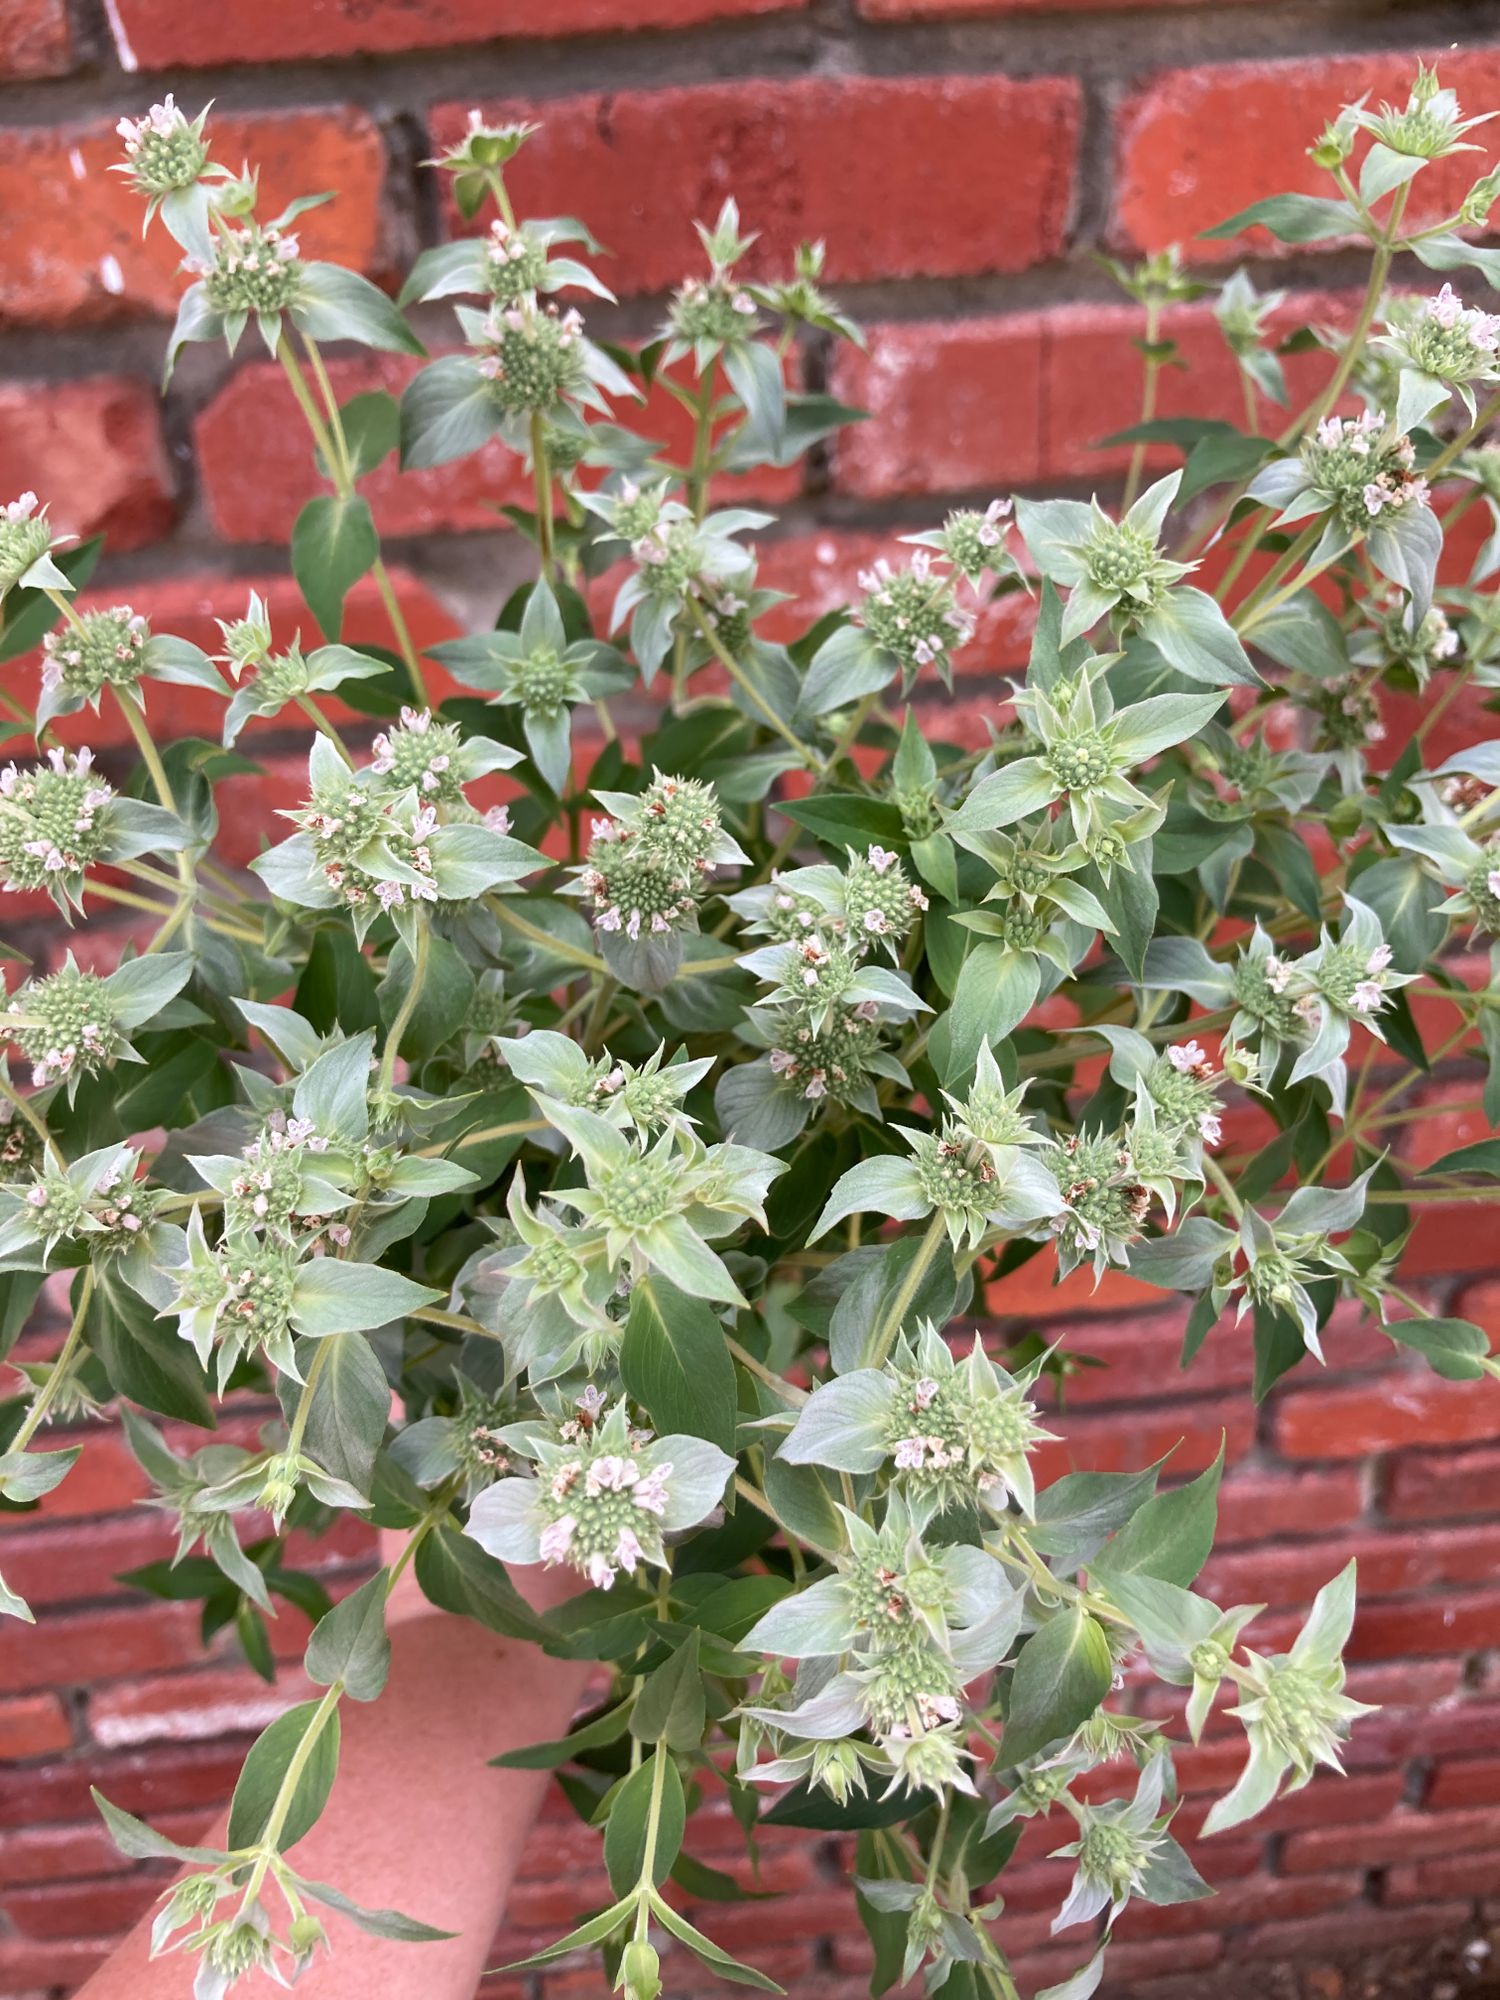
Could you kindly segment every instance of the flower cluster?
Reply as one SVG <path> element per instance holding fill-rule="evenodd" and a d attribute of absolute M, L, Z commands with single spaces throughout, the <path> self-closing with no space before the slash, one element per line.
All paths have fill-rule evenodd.
<path fill-rule="evenodd" d="M 44 511 L 38 511 L 37 494 L 28 491 L 0 507 L 0 600 L 45 557 L 53 544 L 52 530 Z"/>
<path fill-rule="evenodd" d="M 75 891 L 88 868 L 107 854 L 110 820 L 106 811 L 115 797 L 112 788 L 93 769 L 92 752 L 85 748 L 73 753 L 54 747 L 45 763 L 23 770 L 12 763 L 0 772 L 0 864 L 7 892 L 54 886 L 62 877 L 62 885 Z"/>
<path fill-rule="evenodd" d="M 954 575 L 935 568 L 930 554 L 922 548 L 904 569 L 894 570 L 883 557 L 858 575 L 859 587 L 864 594 L 855 614 L 857 624 L 868 634 L 871 641 L 898 664 L 907 685 L 925 668 L 933 668 L 948 686 L 952 682 L 952 656 L 973 637 L 974 617 L 958 605 Z"/>
<path fill-rule="evenodd" d="M 569 1564 L 598 1589 L 610 1589 L 621 1573 L 631 1574 L 642 1564 L 664 1566 L 668 1560 L 664 1536 L 697 1525 L 717 1505 L 733 1464 L 726 1454 L 705 1440 L 687 1436 L 656 1438 L 632 1425 L 623 1398 L 599 1421 L 600 1401 L 589 1399 L 578 1404 L 578 1413 L 549 1435 L 535 1434 L 524 1440 L 525 1454 L 535 1460 L 534 1476 L 501 1478 L 479 1496 L 471 1513 L 471 1533 L 489 1553 L 505 1561 L 524 1564 Z"/>
<path fill-rule="evenodd" d="M 1392 433 L 1381 412 L 1367 410 L 1356 418 L 1326 417 L 1303 447 L 1303 460 L 1311 485 L 1346 530 L 1357 533 L 1385 513 L 1428 503 L 1428 483 L 1414 472 L 1415 452 L 1409 436 Z"/>

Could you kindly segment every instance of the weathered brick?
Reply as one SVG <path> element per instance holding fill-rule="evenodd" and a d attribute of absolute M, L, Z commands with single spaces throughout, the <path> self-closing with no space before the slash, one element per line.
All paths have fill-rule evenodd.
<path fill-rule="evenodd" d="M 1381 1509 L 1391 1519 L 1417 1521 L 1471 1515 L 1482 1516 L 1500 1513 L 1500 1448 L 1469 1451 L 1403 1453 L 1391 1463 Z"/>
<path fill-rule="evenodd" d="M 88 1710 L 90 1731 L 95 1741 L 108 1750 L 149 1742 L 215 1739 L 231 1733 L 259 1731 L 296 1701 L 316 1692 L 300 1676 L 283 1674 L 270 1686 L 244 1666 L 194 1671 L 133 1681 L 93 1695 Z"/>
<path fill-rule="evenodd" d="M 175 514 L 172 479 L 161 431 L 156 385 L 127 377 L 99 376 L 58 383 L 12 381 L 0 387 L 0 492 L 36 491 L 58 533 L 83 537 L 104 533 L 114 554 L 153 542 L 168 532 Z"/>
<path fill-rule="evenodd" d="M 1261 228 L 1225 243 L 1193 242 L 1194 236 L 1261 198 L 1284 192 L 1333 194 L 1333 181 L 1307 158 L 1307 151 L 1340 105 L 1366 94 L 1404 106 L 1420 51 L 1276 62 L 1253 62 L 1166 71 L 1149 79 L 1126 103 L 1119 117 L 1114 229 L 1121 243 L 1154 250 L 1176 241 L 1192 260 L 1231 261 L 1240 255 L 1283 255 L 1287 249 Z M 1486 164 L 1495 142 L 1482 126 L 1474 135 L 1483 153 L 1459 154 L 1436 164 L 1415 183 L 1407 222 L 1432 223 L 1451 213 Z M 1500 92 L 1500 50 L 1490 48 L 1424 52 L 1471 110 L 1487 110 Z"/>
<path fill-rule="evenodd" d="M 155 1870 L 84 1883 L 55 1883 L 5 1892 L 2 1908 L 16 1929 L 29 1938 L 56 1942 L 114 1936 L 134 1924 L 154 1902 L 163 1885 L 163 1872 Z"/>
<path fill-rule="evenodd" d="M 1500 1759 L 1465 1758 L 1459 1761 L 1441 1763 L 1432 1771 L 1423 1802 L 1434 1811 L 1483 1805 L 1500 1806 Z"/>
<path fill-rule="evenodd" d="M 233 0 L 211 7 L 180 8 L 174 0 L 112 0 L 111 19 L 120 56 L 131 66 L 146 70 L 349 56 L 363 57 L 511 38 L 574 36 L 682 28 L 713 20 L 798 10 L 810 0 L 569 0 L 561 9 L 550 0 L 376 0 L 337 0 L 311 7 L 294 0 Z"/>
<path fill-rule="evenodd" d="M 27 1759 L 65 1750 L 71 1746 L 73 1739 L 72 1727 L 55 1693 L 48 1692 L 0 1702 L 0 1757 L 9 1760 Z"/>
<path fill-rule="evenodd" d="M 998 490 L 1045 481 L 1105 476 L 1126 466 L 1131 446 L 1100 447 L 1102 439 L 1137 422 L 1140 405 L 1139 369 L 1122 360 L 1145 329 L 1140 309 L 1126 305 L 1077 305 L 1036 312 L 971 319 L 878 323 L 867 329 L 868 351 L 841 347 L 836 356 L 832 386 L 842 399 L 869 412 L 868 420 L 845 429 L 834 445 L 835 486 L 865 498 L 954 490 Z M 1208 306 L 1191 306 L 1165 314 L 1161 334 L 1177 343 L 1187 368 L 1163 370 L 1159 384 L 1159 413 L 1244 421 L 1239 373 Z M 1347 319 L 1350 301 L 1335 295 L 1302 295 L 1281 310 L 1277 328 Z M 1327 373 L 1327 357 L 1316 351 L 1287 363 L 1292 398 L 1305 401 Z M 1163 446 L 1148 452 L 1148 464 L 1166 469 L 1181 456 Z"/>
<path fill-rule="evenodd" d="M 746 225 L 762 232 L 746 268 L 784 272 L 796 245 L 805 238 L 826 238 L 831 281 L 1020 270 L 1052 257 L 1062 249 L 1074 184 L 1080 113 L 1079 87 L 1070 78 L 1013 79 L 987 75 L 889 79 L 849 76 L 778 82 L 769 79 L 527 102 L 513 99 L 485 105 L 488 115 L 538 118 L 544 126 L 508 170 L 513 200 L 523 213 L 579 213 L 616 255 L 604 273 L 616 290 L 665 290 L 702 261 L 690 221 L 713 219 L 726 195 L 736 195 Z M 433 112 L 434 136 L 445 144 L 462 131 L 467 107 L 446 103 Z"/>
<path fill-rule="evenodd" d="M 142 204 L 121 176 L 106 171 L 120 156 L 120 144 L 109 124 L 60 128 L 10 127 L 0 131 L 0 324 L 56 325 L 107 320 L 133 313 L 172 314 L 186 285 L 179 247 L 158 223 L 142 238 Z M 217 118 L 212 126 L 216 153 L 237 166 L 243 158 L 260 167 L 263 211 L 271 215 L 294 196 L 334 187 L 340 198 L 300 219 L 297 231 L 304 253 L 375 274 L 384 262 L 382 197 L 385 175 L 384 143 L 374 121 L 361 110 L 345 106 Z"/>
<path fill-rule="evenodd" d="M 1200 1589 L 1219 1602 L 1262 1600 L 1274 1606 L 1309 1603 L 1316 1590 L 1352 1558 L 1357 1560 L 1361 1599 L 1392 1596 L 1448 1584 L 1481 1583 L 1493 1576 L 1500 1565 L 1500 1523 L 1439 1532 L 1350 1536 L 1331 1543 L 1310 1543 L 1295 1549 L 1256 1547 L 1232 1555 L 1214 1554 L 1206 1567 Z"/>
<path fill-rule="evenodd" d="M 1500 1827 L 1500 1810 L 1428 1813 L 1407 1810 L 1393 1813 L 1378 1825 L 1312 1828 L 1291 1834 L 1281 1845 L 1280 1866 L 1291 1874 L 1316 1873 L 1326 1869 L 1379 1867 L 1387 1863 L 1410 1862 L 1432 1856 L 1479 1850 L 1492 1853 Z"/>
<path fill-rule="evenodd" d="M 1139 8 L 1140 0 L 856 0 L 858 11 L 866 18 L 874 21 L 972 19 L 1003 16 L 1067 13 L 1077 11 L 1099 12 Z M 1156 5 L 1214 7 L 1238 5 L 1241 0 L 1156 0 Z"/>
<path fill-rule="evenodd" d="M 1362 1904 L 1343 1912 L 1264 1924 L 1251 1929 L 1236 1940 L 1236 1956 L 1287 1958 L 1298 1962 L 1325 1954 L 1334 1956 L 1377 1951 L 1386 1946 L 1427 1937 L 1461 1934 L 1469 1919 L 1469 1908 L 1463 1903 L 1444 1902 L 1420 1910 L 1386 1911 Z"/>
<path fill-rule="evenodd" d="M 1276 1536 L 1308 1536 L 1350 1525 L 1361 1517 L 1364 1506 L 1363 1477 L 1358 1469 L 1263 1473 L 1249 1467 L 1239 1469 L 1225 1481 L 1220 1493 L 1218 1547 L 1257 1542 Z"/>
<path fill-rule="evenodd" d="M 1381 1886 L 1381 1900 L 1385 1905 L 1426 1904 L 1445 1897 L 1470 1897 L 1493 1896 L 1500 1885 L 1500 1874 L 1492 1851 L 1446 1855 L 1411 1866 L 1397 1866 L 1388 1870 Z"/>
<path fill-rule="evenodd" d="M 1424 1655 L 1462 1654 L 1500 1645 L 1500 1591 L 1431 1595 L 1406 1603 L 1365 1604 L 1360 1607 L 1351 1641 L 1351 1657 L 1369 1659 L 1407 1654 Z"/>
<path fill-rule="evenodd" d="M 1489 1398 L 1473 1395 L 1472 1385 L 1445 1382 L 1431 1375 L 1404 1372 L 1367 1385 L 1311 1389 L 1287 1394 L 1274 1415 L 1274 1431 L 1278 1449 L 1290 1458 L 1350 1459 L 1411 1445 L 1460 1444 L 1500 1436 L 1500 1413 Z"/>
<path fill-rule="evenodd" d="M 73 45 L 65 0 L 0 0 L 0 80 L 49 77 L 64 74 L 73 66 Z"/>

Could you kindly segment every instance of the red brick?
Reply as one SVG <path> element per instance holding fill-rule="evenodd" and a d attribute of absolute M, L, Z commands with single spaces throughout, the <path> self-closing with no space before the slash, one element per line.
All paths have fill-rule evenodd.
<path fill-rule="evenodd" d="M 127 1609 L 43 1616 L 35 1628 L 11 1620 L 0 1634 L 0 1688 L 18 1691 L 86 1684 L 189 1664 L 201 1656 L 197 1606 L 154 1602 Z"/>
<path fill-rule="evenodd" d="M 35 1826 L 0 1836 L 0 1885 L 9 1886 L 127 1872 L 135 1865 L 116 1849 L 97 1814 L 91 1823 L 77 1826 Z M 199 1810 L 185 1813 L 153 1815 L 153 1824 L 172 1838 L 188 1842 L 201 1834 L 205 1814 Z"/>
<path fill-rule="evenodd" d="M 47 1693 L 0 1702 L 0 1758 L 15 1760 L 36 1757 L 70 1748 L 73 1740 L 72 1727 L 56 1695 Z"/>
<path fill-rule="evenodd" d="M 1457 1516 L 1500 1514 L 1500 1449 L 1483 1449 L 1464 1452 L 1402 1454 L 1391 1464 L 1381 1510 L 1392 1519 L 1414 1521 Z"/>
<path fill-rule="evenodd" d="M 1225 1887 L 1216 1871 L 1214 1847 L 1204 1848 L 1199 1863 L 1216 1886 L 1216 1894 L 1210 1900 L 1160 1907 L 1133 1903 L 1118 1921 L 1122 1938 L 1175 1938 L 1200 1931 L 1221 1932 L 1251 1920 L 1310 1917 L 1346 1905 L 1359 1897 L 1364 1876 L 1353 1865 L 1338 1873 L 1307 1874 L 1295 1879 L 1257 1877 Z"/>
<path fill-rule="evenodd" d="M 1439 1532 L 1350 1536 L 1333 1543 L 1311 1543 L 1295 1549 L 1254 1548 L 1229 1556 L 1214 1554 L 1205 1569 L 1201 1589 L 1218 1602 L 1264 1601 L 1272 1607 L 1308 1603 L 1315 1592 L 1352 1557 L 1357 1559 L 1360 1597 L 1365 1600 L 1423 1590 L 1440 1585 L 1485 1582 L 1500 1568 L 1500 1523 Z"/>
<path fill-rule="evenodd" d="M 1389 1905 L 1430 1903 L 1442 1897 L 1470 1897 L 1493 1896 L 1500 1887 L 1500 1864 L 1492 1852 L 1449 1855 L 1411 1867 L 1403 1866 L 1389 1869 L 1381 1888 L 1382 1902 Z"/>
<path fill-rule="evenodd" d="M 1500 1759 L 1478 1759 L 1466 1758 L 1461 1761 L 1439 1764 L 1432 1773 L 1423 1802 L 1430 1808 L 1444 1810 L 1481 1805 L 1500 1805 Z"/>
<path fill-rule="evenodd" d="M 155 1901 L 164 1883 L 161 1871 L 136 1873 L 105 1881 L 49 1884 L 6 1892 L 2 1905 L 12 1924 L 25 1936 L 46 1941 L 70 1941 L 88 1938 L 111 1937 L 135 1923 Z"/>
<path fill-rule="evenodd" d="M 1358 1469 L 1298 1471 L 1270 1474 L 1243 1467 L 1225 1481 L 1220 1493 L 1218 1546 L 1261 1541 L 1273 1536 L 1306 1536 L 1349 1525 L 1359 1519 L 1364 1509 L 1363 1477 Z"/>
<path fill-rule="evenodd" d="M 1357 1614 L 1349 1655 L 1355 1658 L 1376 1658 L 1403 1655 L 1448 1655 L 1481 1650 L 1500 1644 L 1500 1591 L 1431 1597 L 1408 1603 L 1363 1604 Z"/>
<path fill-rule="evenodd" d="M 197 419 L 194 441 L 200 476 L 218 534 L 231 542 L 285 542 L 304 502 L 327 489 L 317 474 L 291 391 L 277 365 L 262 361 L 242 366 Z M 504 504 L 533 505 L 532 479 L 518 455 L 496 440 L 457 463 L 428 470 L 401 472 L 392 458 L 362 485 L 383 535 L 400 538 L 443 530 L 496 532 L 510 526 L 498 510 Z M 378 388 L 399 394 L 419 363 L 395 356 L 362 355 L 335 361 L 329 370 L 339 402 Z M 690 448 L 691 415 L 662 387 L 628 414 L 632 427 L 661 443 L 681 462 Z M 764 468 L 756 473 L 719 482 L 714 497 L 780 502 L 794 497 L 801 487 L 797 469 Z"/>
<path fill-rule="evenodd" d="M 218 1738 L 230 1733 L 257 1732 L 311 1690 L 298 1674 L 282 1674 L 271 1687 L 245 1666 L 200 1671 L 134 1681 L 93 1696 L 89 1702 L 89 1727 L 95 1741 L 108 1750 L 161 1740 L 186 1741 Z"/>
<path fill-rule="evenodd" d="M 111 1802 L 150 1820 L 166 1812 L 216 1808 L 228 1798 L 240 1772 L 249 1738 L 234 1742 L 186 1746 L 162 1745 L 116 1757 L 97 1753 L 19 1771 L 0 1767 L 0 1828 L 30 1830 L 53 1823 L 87 1821 L 95 1812 L 89 1787 L 98 1787 Z"/>
<path fill-rule="evenodd" d="M 1129 343 L 1143 334 L 1143 316 L 1135 306 L 1083 306 L 977 319 L 877 324 L 867 329 L 869 351 L 839 348 L 831 385 L 842 399 L 869 412 L 868 420 L 843 431 L 834 448 L 835 486 L 866 498 L 967 489 L 1000 491 L 1048 480 L 1104 476 L 1128 463 L 1130 446 L 1099 449 L 1100 440 L 1138 420 L 1141 390 Z M 1162 335 L 1178 342 L 1188 370 L 1166 369 L 1160 378 L 1159 414 L 1244 419 L 1238 370 L 1206 305 L 1165 314 Z M 1347 318 L 1350 304 L 1343 298 L 1304 295 L 1284 308 L 1276 323 L 1282 327 Z M 1289 364 L 1294 402 L 1309 397 L 1327 372 L 1326 358 L 1317 352 Z M 1165 446 L 1147 457 L 1165 468 L 1177 459 Z"/>
<path fill-rule="evenodd" d="M 1491 1397 L 1475 1394 L 1473 1384 L 1454 1383 L 1404 1370 L 1367 1385 L 1313 1389 L 1289 1393 L 1274 1414 L 1276 1447 L 1290 1458 L 1348 1459 L 1411 1445 L 1461 1444 L 1500 1436 L 1500 1410 Z"/>
<path fill-rule="evenodd" d="M 118 51 L 129 66 L 145 70 L 385 54 L 510 38 L 574 36 L 685 27 L 720 18 L 751 16 L 804 8 L 810 0 L 571 0 L 560 9 L 550 0 L 372 0 L 337 0 L 311 7 L 292 0 L 228 0 L 212 8 L 181 8 L 172 0 L 113 0 L 111 15 Z"/>
<path fill-rule="evenodd" d="M 175 512 L 173 485 L 160 426 L 159 399 L 154 385 L 130 378 L 101 376 L 54 384 L 13 381 L 0 388 L 0 492 L 36 491 L 58 532 L 84 537 L 103 532 L 114 554 L 156 541 L 169 531 Z"/>
<path fill-rule="evenodd" d="M 1169 1470 L 1174 1477 L 1196 1472 L 1212 1462 L 1223 1438 L 1229 1463 L 1247 1453 L 1254 1439 L 1254 1415 L 1243 1397 L 1227 1402 L 1170 1404 L 1150 1414 L 1132 1412 L 1128 1422 L 1115 1415 L 1070 1418 L 1060 1442 L 1040 1446 L 1034 1458 L 1039 1482 L 1046 1483 L 1070 1470 L 1113 1471 L 1141 1469 L 1170 1453 Z"/>
<path fill-rule="evenodd" d="M 1344 1913 L 1264 1924 L 1242 1934 L 1236 1941 L 1236 1956 L 1285 1958 L 1301 1962 L 1320 1956 L 1373 1952 L 1393 1944 L 1435 1936 L 1462 1934 L 1471 1919 L 1468 1905 L 1448 1902 L 1420 1910 L 1386 1912 L 1364 1904 Z"/>
<path fill-rule="evenodd" d="M 0 324 L 54 325 L 114 319 L 130 313 L 173 314 L 187 281 L 179 269 L 182 251 L 158 224 L 142 239 L 142 205 L 121 176 L 106 171 L 120 156 L 120 144 L 109 124 L 63 128 L 11 127 L 0 133 Z M 302 217 L 297 229 L 304 253 L 374 273 L 384 264 L 382 197 L 385 169 L 384 143 L 372 118 L 352 106 L 216 118 L 211 129 L 216 154 L 237 167 L 244 158 L 261 168 L 262 209 L 270 216 L 294 196 L 333 187 L 339 199 Z"/>
<path fill-rule="evenodd" d="M 910 20 L 976 19 L 998 15 L 1049 14 L 1079 11 L 1097 12 L 1140 8 L 1140 0 L 855 0 L 859 12 L 869 20 Z M 1241 0 L 1154 0 L 1157 6 L 1225 7 L 1241 4 Z"/>
<path fill-rule="evenodd" d="M 1493 1851 L 1500 1828 L 1499 1811 L 1425 1813 L 1407 1810 L 1390 1815 L 1383 1823 L 1344 1828 L 1322 1827 L 1291 1834 L 1281 1845 L 1280 1866 L 1292 1875 L 1346 1867 L 1372 1867 L 1473 1850 Z"/>
<path fill-rule="evenodd" d="M 73 50 L 65 0 L 0 0 L 0 80 L 60 76 L 72 67 Z"/>
<path fill-rule="evenodd" d="M 1364 94 L 1404 105 L 1419 56 L 1413 53 L 1256 62 L 1163 72 L 1151 78 L 1127 101 L 1119 120 L 1114 231 L 1121 243 L 1154 250 L 1176 241 L 1194 261 L 1232 261 L 1241 255 L 1283 255 L 1288 250 L 1260 228 L 1229 242 L 1195 243 L 1192 238 L 1258 199 L 1285 191 L 1330 195 L 1334 184 L 1305 154 L 1340 105 Z M 1437 163 L 1416 182 L 1407 221 L 1430 223 L 1450 214 L 1487 163 L 1480 152 Z M 1470 112 L 1487 110 L 1500 95 L 1500 49 L 1427 52 Z M 1483 126 L 1472 136 L 1487 155 L 1496 143 Z"/>
<path fill-rule="evenodd" d="M 113 1945 L 105 1939 L 68 1942 L 50 1940 L 40 1943 L 18 1938 L 0 1938 L 0 1993 L 24 1998 L 26 1988 L 66 1992 L 81 1984 L 104 1961 Z"/>
<path fill-rule="evenodd" d="M 1079 86 L 1066 77 L 1017 81 L 989 75 L 915 78 L 827 77 L 786 83 L 768 80 L 486 105 L 486 112 L 502 118 L 536 117 L 545 127 L 524 149 L 507 176 L 515 204 L 523 213 L 578 213 L 616 255 L 604 273 L 615 290 L 641 292 L 664 290 L 703 261 L 690 222 L 713 219 L 726 195 L 736 195 L 745 225 L 761 232 L 746 269 L 783 272 L 801 239 L 827 239 L 827 277 L 836 281 L 1020 270 L 1062 250 L 1074 183 L 1080 115 Z M 462 132 L 467 106 L 448 103 L 433 112 L 434 137 L 443 145 Z"/>

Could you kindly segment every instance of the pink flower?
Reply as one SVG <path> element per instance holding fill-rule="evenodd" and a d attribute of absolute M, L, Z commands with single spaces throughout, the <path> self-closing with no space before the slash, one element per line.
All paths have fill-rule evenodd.
<path fill-rule="evenodd" d="M 1201 1045 L 1195 1040 L 1190 1040 L 1188 1043 L 1170 1046 L 1167 1052 L 1170 1065 L 1180 1073 L 1188 1073 L 1198 1068 L 1206 1062 L 1206 1055 Z"/>
<path fill-rule="evenodd" d="M 544 1563 L 555 1564 L 564 1560 L 576 1530 L 576 1519 L 570 1515 L 566 1515 L 544 1528 L 540 1536 L 540 1556 Z"/>

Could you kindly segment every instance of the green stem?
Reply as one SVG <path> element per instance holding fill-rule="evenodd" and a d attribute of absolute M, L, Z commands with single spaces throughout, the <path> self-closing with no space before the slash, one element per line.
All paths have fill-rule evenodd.
<path fill-rule="evenodd" d="M 604 961 L 595 954 L 556 938 L 515 911 L 508 899 L 497 896 L 487 896 L 486 905 L 502 924 L 566 961 L 600 973 L 607 971 Z"/>
<path fill-rule="evenodd" d="M 1243 1219 L 1244 1209 L 1239 1197 L 1217 1160 L 1205 1151 L 1203 1158 L 1204 1171 L 1222 1196 L 1232 1215 L 1237 1223 Z"/>
<path fill-rule="evenodd" d="M 86 1267 L 81 1281 L 78 1299 L 69 1331 L 45 1381 L 34 1398 L 20 1427 L 7 1446 L 8 1453 L 23 1452 L 40 1427 L 72 1368 L 82 1339 L 83 1328 L 94 1285 L 93 1267 Z"/>
<path fill-rule="evenodd" d="M 287 1453 L 294 1458 L 300 1454 L 319 1380 L 333 1349 L 332 1342 L 323 1340 L 316 1343 L 316 1350 L 308 1368 L 289 1430 Z"/>
<path fill-rule="evenodd" d="M 534 411 L 530 421 L 530 440 L 536 495 L 537 538 L 542 578 L 551 584 L 554 579 L 555 565 L 553 530 L 554 525 L 551 475 L 542 417 Z"/>
<path fill-rule="evenodd" d="M 822 775 L 825 767 L 812 749 L 788 725 L 747 677 L 743 669 L 706 619 L 700 605 L 694 600 L 689 600 L 689 608 L 701 634 L 710 646 L 715 655 L 769 726 L 791 746 L 808 769 Z"/>
<path fill-rule="evenodd" d="M 909 1309 L 917 1296 L 922 1282 L 942 1242 L 946 1240 L 946 1218 L 940 1208 L 933 1215 L 916 1254 L 901 1283 L 878 1323 L 866 1366 L 877 1369 L 884 1365 Z"/>
<path fill-rule="evenodd" d="M 384 1096 L 393 1089 L 395 1067 L 402 1037 L 411 1020 L 420 999 L 429 960 L 431 935 L 430 924 L 423 912 L 417 914 L 416 944 L 410 979 L 399 1009 L 386 1036 L 379 1069 L 377 1089 Z"/>
<path fill-rule="evenodd" d="M 1152 297 L 1146 304 L 1144 375 L 1140 421 L 1143 425 L 1155 419 L 1160 364 L 1154 353 L 1158 338 L 1160 322 L 1160 302 Z M 1122 501 L 1122 512 L 1128 512 L 1139 491 L 1147 449 L 1145 442 L 1141 440 L 1132 450 Z"/>

